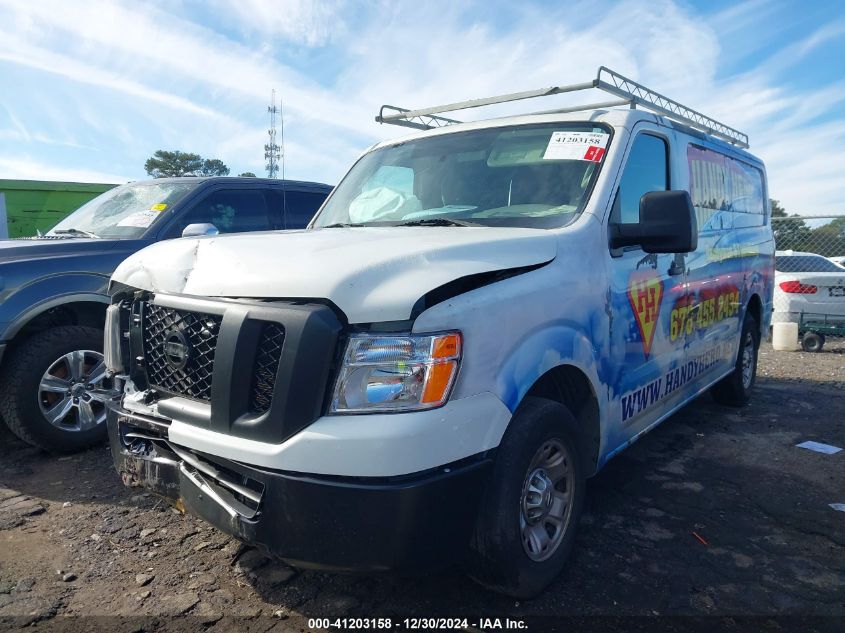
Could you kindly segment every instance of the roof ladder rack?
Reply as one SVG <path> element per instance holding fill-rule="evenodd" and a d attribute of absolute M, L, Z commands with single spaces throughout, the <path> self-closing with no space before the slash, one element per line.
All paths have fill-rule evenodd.
<path fill-rule="evenodd" d="M 385 104 L 381 106 L 379 114 L 376 118 L 376 122 L 387 123 L 417 129 L 424 130 L 442 127 L 462 122 L 453 119 L 431 115 L 420 114 L 416 114 L 412 117 L 407 117 L 410 110 L 395 106 Z M 385 116 L 385 110 L 395 112 L 392 114 Z"/>
<path fill-rule="evenodd" d="M 454 119 L 438 116 L 443 113 L 591 89 L 599 89 L 621 99 L 618 100 L 543 111 L 534 114 L 564 113 L 626 105 L 634 108 L 638 106 L 690 126 L 739 147 L 749 148 L 747 135 L 623 76 L 603 66 L 598 69 L 597 77 L 589 82 L 514 93 L 413 110 L 386 105 L 382 106 L 375 121 L 423 130 L 438 128 L 460 123 Z"/>

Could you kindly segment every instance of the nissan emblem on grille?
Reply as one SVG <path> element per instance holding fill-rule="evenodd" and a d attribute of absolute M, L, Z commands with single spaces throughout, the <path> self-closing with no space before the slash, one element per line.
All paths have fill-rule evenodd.
<path fill-rule="evenodd" d="M 222 316 L 198 312 L 180 310 L 143 301 L 142 312 L 143 342 L 146 374 L 150 385 L 159 391 L 206 402 L 210 401 L 215 352 Z"/>
<path fill-rule="evenodd" d="M 190 354 L 190 345 L 185 335 L 180 330 L 172 330 L 165 335 L 163 344 L 164 350 L 164 357 L 167 364 L 174 369 L 181 370 L 187 365 Z"/>

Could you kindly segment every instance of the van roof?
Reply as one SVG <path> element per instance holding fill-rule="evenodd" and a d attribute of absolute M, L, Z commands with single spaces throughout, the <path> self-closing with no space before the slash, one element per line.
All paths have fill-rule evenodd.
<path fill-rule="evenodd" d="M 475 130 L 541 123 L 572 122 L 587 122 L 605 124 L 615 128 L 624 128 L 631 129 L 638 121 L 646 121 L 668 127 L 698 139 L 726 152 L 741 156 L 758 164 L 761 160 L 744 149 L 682 123 L 648 111 L 628 108 L 586 110 L 564 113 L 546 113 L 528 114 L 500 117 L 469 122 L 456 123 L 441 127 L 419 131 L 383 141 L 375 145 L 373 149 L 398 144 L 416 139 Z"/>
<path fill-rule="evenodd" d="M 723 149 L 735 151 L 749 148 L 748 138 L 746 134 L 682 104 L 602 66 L 593 81 L 520 92 L 412 110 L 384 104 L 376 117 L 377 122 L 424 130 L 423 134 L 414 134 L 380 144 L 385 145 L 432 134 L 444 130 L 452 132 L 540 122 L 587 121 L 606 123 L 614 127 L 630 127 L 639 120 L 647 120 L 671 127 L 705 141 L 722 145 Z M 464 123 L 441 115 L 446 113 L 567 93 L 595 89 L 613 95 L 616 100 L 571 107 L 565 107 L 522 115 Z M 629 106 L 623 111 L 615 107 L 621 105 Z M 737 152 L 753 159 L 752 155 L 742 152 Z"/>

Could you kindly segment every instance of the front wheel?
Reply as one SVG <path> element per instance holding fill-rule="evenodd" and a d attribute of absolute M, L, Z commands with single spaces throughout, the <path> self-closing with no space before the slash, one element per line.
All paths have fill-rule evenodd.
<path fill-rule="evenodd" d="M 566 407 L 557 402 L 540 398 L 527 398 L 517 411 L 503 440 L 498 449 L 490 482 L 486 488 L 471 545 L 469 573 L 479 583 L 495 591 L 518 598 L 530 598 L 542 591 L 562 570 L 574 544 L 575 534 L 582 510 L 585 484 L 584 470 L 573 432 L 575 420 Z"/>
<path fill-rule="evenodd" d="M 19 345 L 6 357 L 0 381 L 0 411 L 10 430 L 21 439 L 28 443 L 54 453 L 69 453 L 103 442 L 106 436 L 106 402 L 115 394 L 102 386 L 106 373 L 103 356 L 103 331 L 95 328 L 79 326 L 63 326 L 48 329 L 34 334 Z"/>
<path fill-rule="evenodd" d="M 740 347 L 734 371 L 711 388 L 711 394 L 718 403 L 733 406 L 744 406 L 749 400 L 751 390 L 756 380 L 757 367 L 760 337 L 759 328 L 756 321 L 752 315 L 746 313 L 743 324 L 740 340 Z"/>

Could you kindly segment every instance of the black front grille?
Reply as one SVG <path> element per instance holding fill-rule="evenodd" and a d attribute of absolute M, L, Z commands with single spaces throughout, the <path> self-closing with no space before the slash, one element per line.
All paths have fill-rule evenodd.
<path fill-rule="evenodd" d="M 178 310 L 145 302 L 143 306 L 143 344 L 147 377 L 150 386 L 176 395 L 204 401 L 210 401 L 215 352 L 222 316 Z M 187 359 L 182 368 L 167 362 L 164 344 L 178 331 L 187 343 Z"/>
<path fill-rule="evenodd" d="M 253 370 L 250 395 L 250 413 L 264 413 L 270 408 L 285 335 L 283 327 L 275 323 L 267 323 L 263 328 L 260 339 Z"/>

